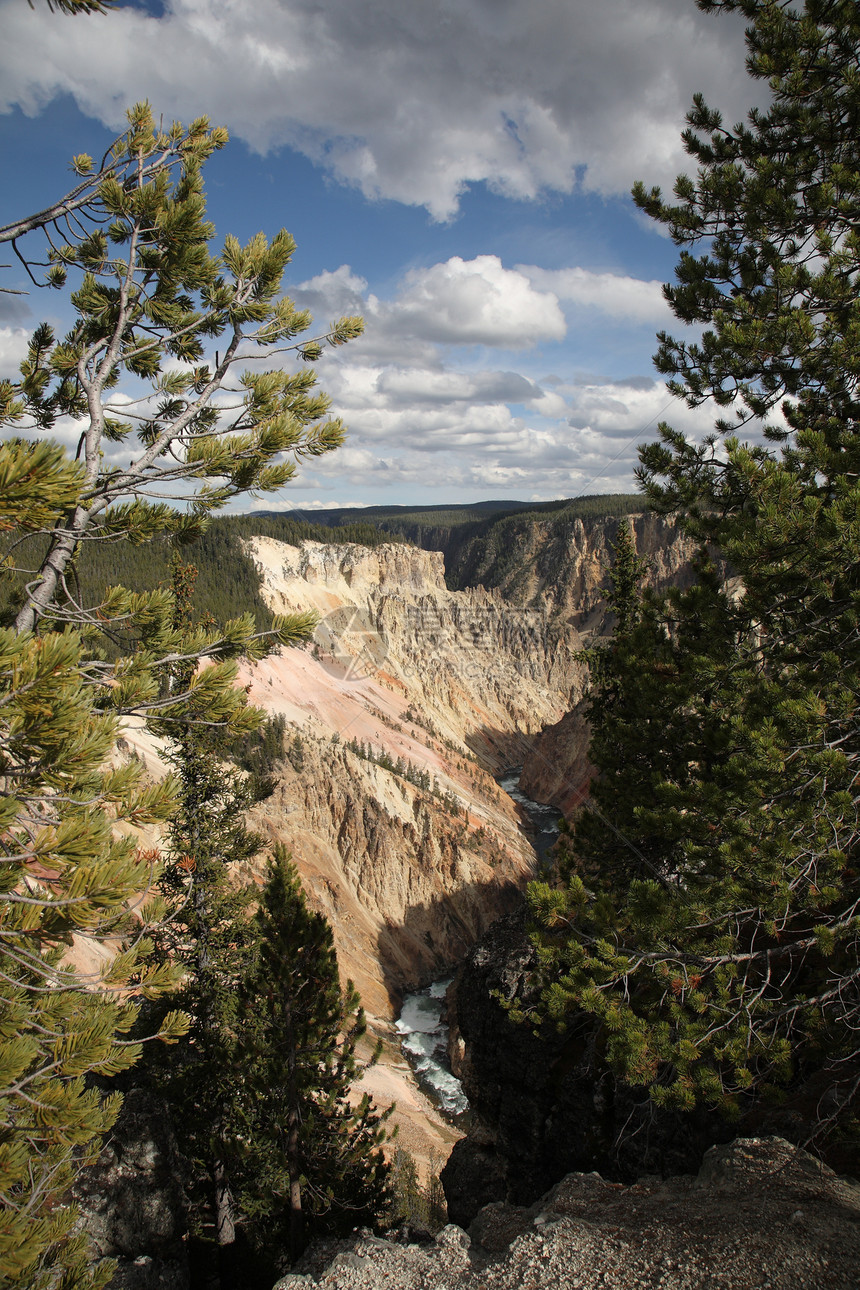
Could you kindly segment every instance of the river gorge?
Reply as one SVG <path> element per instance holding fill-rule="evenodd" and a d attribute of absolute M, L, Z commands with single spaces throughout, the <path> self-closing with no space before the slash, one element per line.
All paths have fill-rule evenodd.
<path fill-rule="evenodd" d="M 396 1102 L 402 1140 L 420 1163 L 446 1157 L 461 1131 L 424 1096 L 404 1058 L 396 1025 L 405 997 L 449 975 L 494 922 L 515 909 L 553 838 L 542 826 L 553 823 L 569 789 L 581 790 L 588 730 L 567 725 L 582 695 L 584 669 L 576 654 L 604 626 L 596 611 L 618 520 L 572 522 L 564 534 L 540 520 L 523 539 L 523 559 L 532 572 L 517 587 L 448 587 L 443 554 L 398 543 L 373 548 L 305 542 L 295 547 L 264 536 L 246 540 L 245 547 L 261 578 L 261 595 L 278 614 L 315 610 L 319 619 L 313 642 L 242 666 L 239 679 L 252 702 L 286 722 L 286 755 L 272 795 L 253 810 L 249 822 L 268 846 L 283 842 L 298 866 L 309 901 L 333 927 L 342 977 L 352 979 L 361 996 L 371 1032 L 385 1043 L 383 1056 L 362 1083 L 381 1107 Z M 655 552 L 655 578 L 664 579 L 681 567 L 684 556 L 667 524 L 663 549 L 657 521 L 633 522 L 643 553 Z M 127 731 L 127 747 L 159 775 L 159 749 L 140 728 Z M 529 818 L 526 798 L 554 803 Z M 553 583 L 546 571 L 561 555 L 565 554 Z M 263 859 L 246 876 L 261 881 Z M 523 791 L 510 768 L 522 766 Z"/>

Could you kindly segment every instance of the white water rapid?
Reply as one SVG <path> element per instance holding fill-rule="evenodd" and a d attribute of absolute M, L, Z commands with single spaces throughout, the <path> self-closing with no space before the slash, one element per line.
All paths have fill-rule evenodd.
<path fill-rule="evenodd" d="M 427 1088 L 436 1104 L 448 1115 L 459 1116 L 467 1111 L 469 1105 L 460 1083 L 448 1068 L 448 1027 L 442 1020 L 445 995 L 452 978 L 448 977 L 434 982 L 423 990 L 406 995 L 396 1027 L 401 1036 L 401 1047 L 421 1082 Z M 500 787 L 519 805 L 525 809 L 532 821 L 534 832 L 528 835 L 542 865 L 547 863 L 549 853 L 557 838 L 559 810 L 555 807 L 539 804 L 526 797 L 519 789 L 520 770 L 511 772 L 499 780 Z"/>

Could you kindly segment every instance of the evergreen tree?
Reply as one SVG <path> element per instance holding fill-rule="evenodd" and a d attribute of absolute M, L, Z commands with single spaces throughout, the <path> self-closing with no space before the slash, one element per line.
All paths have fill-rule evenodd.
<path fill-rule="evenodd" d="M 30 1287 L 82 1287 L 102 1283 L 110 1270 L 89 1269 L 75 1209 L 62 1201 L 74 1171 L 90 1155 L 117 1112 L 117 1099 L 102 1100 L 87 1080 L 133 1065 L 141 1048 L 129 1036 L 141 1000 L 162 994 L 177 982 L 174 967 L 149 965 L 148 924 L 161 918 L 144 898 L 158 877 L 158 855 L 140 855 L 119 827 L 167 817 L 175 783 L 146 788 L 137 766 L 104 769 L 122 713 L 155 714 L 176 732 L 192 719 L 200 729 L 222 727 L 231 737 L 257 727 L 259 720 L 235 686 L 236 658 L 308 637 L 312 615 L 277 621 L 263 643 L 249 614 L 226 623 L 219 631 L 175 623 L 173 594 L 165 588 L 136 593 L 113 586 L 93 602 L 82 595 L 75 568 L 82 543 L 187 539 L 199 532 L 208 514 L 238 493 L 278 488 L 295 470 L 293 458 L 330 451 L 343 436 L 309 368 L 244 372 L 232 409 L 212 406 L 237 364 L 295 349 L 308 364 L 319 358 L 323 342 L 340 344 L 360 331 L 360 320 L 342 320 L 318 340 L 296 342 L 311 320 L 279 296 L 281 277 L 294 245 L 283 231 L 269 245 L 261 234 L 244 247 L 228 237 L 221 258 L 211 255 L 200 167 L 227 136 L 202 121 L 158 131 L 147 104 L 129 113 L 130 127 L 96 170 L 88 156 L 74 159 L 81 184 L 53 207 L 1 230 L 35 278 L 59 288 L 74 274 L 77 323 L 62 341 L 45 324 L 35 331 L 18 382 L 0 381 L 0 424 L 23 436 L 0 444 L 0 523 L 27 566 L 14 624 L 0 630 L 0 878 L 0 1271 L 6 1283 Z M 45 438 L 65 415 L 84 422 L 74 463 Z M 42 229 L 48 255 L 41 267 L 22 239 Z M 83 941 L 98 969 L 76 972 L 68 961 Z M 175 1039 L 188 1019 L 168 1015 L 157 1035 Z M 120 380 L 134 399 L 114 399 Z"/>
<path fill-rule="evenodd" d="M 422 1186 L 415 1159 L 399 1145 L 395 1150 L 392 1165 L 392 1220 L 394 1224 L 402 1224 L 411 1229 L 419 1229 L 435 1233 L 447 1222 L 447 1212 L 444 1191 L 439 1174 L 439 1170 L 443 1161 L 431 1157 L 431 1170 L 427 1186 Z"/>
<path fill-rule="evenodd" d="M 304 1247 L 308 1230 L 341 1232 L 362 1223 L 375 1223 L 384 1215 L 389 1199 L 388 1166 L 381 1149 L 389 1112 L 378 1114 L 367 1095 L 351 1100 L 349 1091 L 366 1065 L 378 1059 L 379 1045 L 367 1062 L 359 1059 L 357 1048 L 366 1031 L 363 1011 L 351 981 L 342 989 L 331 928 L 323 916 L 308 909 L 298 874 L 283 848 L 278 847 L 272 863 L 254 929 L 259 945 L 258 959 L 244 986 L 247 1025 L 243 1029 L 243 1078 L 249 1096 L 246 1133 L 248 1151 L 243 1170 L 242 1202 L 261 1230 L 278 1233 L 294 1260 Z"/>
<path fill-rule="evenodd" d="M 234 1285 L 237 1217 L 232 1176 L 239 1118 L 237 1098 L 241 1076 L 236 1052 L 243 1020 L 238 1008 L 238 989 L 254 953 L 248 910 L 257 888 L 242 876 L 241 866 L 256 856 L 260 840 L 243 826 L 244 814 L 254 800 L 246 779 L 227 759 L 222 735 L 190 726 L 174 739 L 169 758 L 178 776 L 178 806 L 170 822 L 165 871 L 160 885 L 173 914 L 159 929 L 158 942 L 165 960 L 184 966 L 183 985 L 171 1001 L 191 1018 L 187 1039 L 158 1064 L 158 1080 L 168 1100 L 179 1145 L 191 1168 L 191 1218 L 193 1234 L 218 1245 L 220 1285 Z"/>
<path fill-rule="evenodd" d="M 176 986 L 174 967 L 150 963 L 146 924 L 161 914 L 149 897 L 158 855 L 141 852 L 123 826 L 163 820 L 172 803 L 171 785 L 146 786 L 138 763 L 111 769 L 106 762 L 117 735 L 117 717 L 103 706 L 103 693 L 88 676 L 78 634 L 47 632 L 38 637 L 4 628 L 0 630 L 0 1177 L 0 1282 L 38 1290 L 104 1285 L 112 1273 L 108 1262 L 91 1268 L 86 1238 L 76 1231 L 77 1210 L 63 1201 L 75 1172 L 98 1152 L 101 1135 L 110 1128 L 118 1109 L 117 1097 L 102 1099 L 91 1078 L 114 1075 L 135 1063 L 141 1048 L 130 1036 L 142 1000 L 156 998 Z M 52 520 L 81 487 L 81 473 L 55 445 L 24 446 L 12 443 L 0 447 L 0 523 L 23 530 Z M 185 1020 L 173 1011 L 150 1036 L 174 1041 L 183 1031 Z"/>
<path fill-rule="evenodd" d="M 808 0 L 802 8 L 773 0 L 728 0 L 699 7 L 747 14 L 750 73 L 770 84 L 771 104 L 731 129 L 697 96 L 684 140 L 700 171 L 677 181 L 673 204 L 638 186 L 635 199 L 684 247 L 705 244 L 698 256 L 685 248 L 667 298 L 681 321 L 705 325 L 700 339 L 688 343 L 661 334 L 657 365 L 693 407 L 709 399 L 732 413 L 698 446 L 664 425 L 660 443 L 643 449 L 641 478 L 651 505 L 679 515 L 682 526 L 703 544 L 698 581 L 622 627 L 609 669 L 598 677 L 596 763 L 612 777 L 611 744 L 617 739 L 635 773 L 615 780 L 620 805 L 606 827 L 586 827 L 588 873 L 572 873 L 566 891 L 533 888 L 551 1016 L 581 1007 L 603 1019 L 610 1059 L 627 1079 L 650 1085 L 657 1100 L 688 1106 L 702 1100 L 737 1114 L 754 1093 L 791 1089 L 824 1121 L 854 1122 L 860 1085 L 858 948 L 860 897 L 856 698 L 860 684 L 860 427 L 858 323 L 860 180 L 860 13 L 853 2 Z M 740 590 L 719 578 L 707 554 L 716 547 L 726 556 Z"/>
<path fill-rule="evenodd" d="M 241 865 L 256 857 L 261 840 L 246 829 L 243 818 L 255 799 L 251 780 L 229 760 L 229 729 L 209 721 L 208 703 L 198 706 L 192 697 L 181 718 L 151 722 L 152 728 L 166 738 L 167 758 L 176 773 L 177 795 L 167 834 L 166 861 L 160 885 L 172 914 L 156 932 L 162 960 L 183 965 L 183 985 L 171 1001 L 190 1018 L 188 1037 L 162 1064 L 161 1082 L 170 1105 L 178 1142 L 192 1169 L 192 1220 L 196 1234 L 213 1231 L 218 1253 L 221 1286 L 233 1285 L 236 1218 L 231 1182 L 231 1163 L 237 1131 L 237 1091 L 241 1077 L 235 1067 L 240 1020 L 236 994 L 253 954 L 247 911 L 257 889 L 241 877 Z M 197 570 L 174 556 L 172 563 L 175 627 L 180 630 L 194 626 L 192 599 Z M 181 690 L 187 690 L 197 663 L 192 659 L 174 665 L 170 681 Z M 262 714 L 250 708 L 245 715 L 259 724 Z"/>
<path fill-rule="evenodd" d="M 612 642 L 583 649 L 577 658 L 588 666 L 587 715 L 592 727 L 590 757 L 601 773 L 591 788 L 589 801 L 575 825 L 576 861 L 579 872 L 591 875 L 596 865 L 604 876 L 611 870 L 627 877 L 648 875 L 652 864 L 663 864 L 663 853 L 654 854 L 654 846 L 642 836 L 637 837 L 637 854 L 630 846 L 633 828 L 625 805 L 636 801 L 637 789 L 650 777 L 653 737 L 649 728 L 654 696 L 647 694 L 647 680 L 634 694 L 625 694 L 621 686 L 635 655 L 636 628 L 646 613 L 640 590 L 645 564 L 636 554 L 630 526 L 621 520 L 616 537 L 607 600 L 616 620 Z M 567 856 L 570 849 L 567 834 L 561 849 Z M 593 862 L 590 853 L 593 845 L 595 853 Z"/>
<path fill-rule="evenodd" d="M 93 163 L 87 155 L 74 158 L 87 198 L 68 219 L 69 195 L 63 200 L 65 242 L 49 240 L 47 281 L 59 287 L 74 273 L 79 283 L 71 298 L 79 320 L 62 341 L 44 324 L 33 335 L 18 383 L 0 382 L 0 420 L 28 433 L 48 433 L 63 415 L 84 420 L 78 451 L 84 482 L 76 501 L 49 531 L 47 549 L 29 583 L 15 623 L 18 631 L 32 630 L 43 620 L 80 623 L 126 616 L 128 607 L 113 600 L 96 607 L 80 603 L 71 573 L 80 542 L 128 537 L 139 543 L 163 534 L 184 541 L 198 532 L 203 519 L 239 493 L 277 491 L 296 471 L 295 457 L 325 454 L 343 441 L 342 423 L 325 418 L 330 400 L 313 390 L 317 381 L 310 365 L 296 371 L 247 369 L 248 361 L 296 351 L 307 365 L 319 359 L 324 343 L 339 345 L 361 333 L 361 319 L 343 318 L 316 340 L 296 340 L 310 325 L 310 316 L 280 294 L 283 272 L 296 246 L 284 229 L 270 243 L 260 233 L 244 247 L 228 235 L 220 258 L 207 249 L 214 230 L 206 220 L 201 165 L 228 137 L 201 118 L 184 131 L 177 123 L 165 132 L 157 129 L 147 103 L 130 110 L 129 126 L 91 182 Z M 43 214 L 5 232 L 10 241 L 47 222 Z M 111 400 L 120 379 L 138 385 L 139 398 Z M 237 388 L 230 407 L 214 407 L 213 398 L 233 379 Z M 124 466 L 115 465 L 116 445 L 122 445 Z M 187 505 L 183 512 L 168 504 L 171 498 Z"/>
<path fill-rule="evenodd" d="M 249 788 L 255 801 L 262 801 L 272 795 L 277 783 L 273 773 L 288 756 L 297 763 L 294 768 L 300 771 L 302 763 L 300 735 L 295 735 L 288 754 L 285 747 L 286 718 L 280 713 L 265 720 L 259 730 L 248 735 L 234 751 L 233 756 L 238 765 L 249 774 Z"/>

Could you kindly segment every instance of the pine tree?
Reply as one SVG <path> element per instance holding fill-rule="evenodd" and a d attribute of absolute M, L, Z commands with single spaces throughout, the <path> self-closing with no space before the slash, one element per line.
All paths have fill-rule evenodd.
<path fill-rule="evenodd" d="M 250 1098 L 247 1110 L 248 1153 L 243 1170 L 242 1203 L 263 1231 L 275 1229 L 294 1260 L 304 1247 L 307 1231 L 341 1231 L 380 1220 L 389 1204 L 388 1166 L 381 1149 L 389 1113 L 378 1114 L 366 1094 L 350 1100 L 350 1089 L 368 1063 L 378 1058 L 379 1045 L 367 1062 L 359 1059 L 357 1048 L 366 1031 L 363 1011 L 351 981 L 342 989 L 331 928 L 323 916 L 308 909 L 298 874 L 283 848 L 277 848 L 254 927 L 260 946 L 257 962 L 244 987 L 247 1015 L 254 1023 L 245 1028 L 243 1070 Z"/>
<path fill-rule="evenodd" d="M 790 1091 L 808 1117 L 852 1123 L 860 1085 L 858 955 L 860 949 L 856 697 L 860 683 L 860 436 L 858 305 L 860 186 L 860 15 L 853 2 L 807 0 L 803 8 L 771 0 L 700 4 L 704 10 L 740 10 L 748 16 L 749 71 L 770 84 L 772 104 L 731 129 L 697 96 L 683 140 L 700 167 L 696 178 L 679 178 L 673 204 L 639 186 L 634 196 L 683 248 L 704 243 L 699 256 L 684 248 L 668 299 L 680 320 L 705 325 L 700 340 L 678 342 L 663 333 L 656 362 L 692 407 L 711 399 L 727 411 L 704 444 L 692 444 L 668 426 L 642 454 L 641 479 L 651 505 L 670 513 L 703 545 L 698 580 L 622 630 L 611 670 L 603 677 L 595 747 L 599 769 L 613 770 L 607 750 L 615 739 L 638 770 L 617 784 L 623 828 L 587 826 L 589 873 L 573 873 L 565 893 L 538 886 L 531 892 L 547 974 L 546 1009 L 556 1017 L 581 1007 L 602 1019 L 610 1058 L 626 1079 L 650 1085 L 656 1099 L 688 1107 L 703 1100 L 736 1114 L 756 1095 Z M 740 585 L 725 583 L 708 558 L 716 547 Z"/>
<path fill-rule="evenodd" d="M 280 294 L 283 272 L 296 246 L 284 229 L 270 242 L 260 233 L 244 247 L 228 235 L 220 258 L 207 249 L 214 230 L 206 220 L 201 166 L 228 137 L 202 117 L 188 128 L 157 129 L 149 105 L 141 103 L 129 111 L 129 127 L 91 181 L 92 159 L 81 154 L 74 162 L 85 188 L 72 220 L 67 212 L 79 200 L 68 194 L 48 225 L 44 213 L 3 231 L 11 242 L 34 228 L 59 226 L 60 244 L 48 237 L 47 281 L 60 287 L 74 274 L 79 283 L 71 298 L 79 320 L 62 341 L 44 324 L 33 335 L 18 383 L 0 382 L 2 420 L 29 434 L 48 433 L 63 415 L 84 420 L 78 454 L 83 466 L 83 484 L 75 502 L 50 530 L 48 547 L 27 587 L 16 621 L 18 631 L 32 630 L 43 620 L 80 623 L 124 617 L 129 607 L 114 600 L 98 607 L 80 604 L 71 575 L 79 542 L 128 536 L 139 543 L 164 534 L 183 541 L 197 533 L 204 518 L 240 493 L 276 491 L 296 472 L 295 457 L 325 454 L 343 442 L 343 424 L 326 416 L 330 400 L 314 390 L 316 378 L 310 365 L 294 371 L 248 369 L 249 360 L 276 358 L 293 350 L 309 365 L 321 356 L 323 344 L 340 345 L 361 332 L 361 319 L 342 318 L 319 338 L 298 341 L 312 320 Z M 141 393 L 134 401 L 111 400 L 120 380 L 138 383 Z M 231 405 L 214 407 L 213 398 L 233 379 L 236 385 Z M 129 465 L 115 466 L 116 444 Z M 170 498 L 185 505 L 185 512 L 170 506 Z"/>
<path fill-rule="evenodd" d="M 2 628 L 0 632 L 0 1155 L 0 1281 L 34 1290 L 103 1285 L 112 1275 L 109 1263 L 91 1268 L 86 1240 L 76 1229 L 77 1210 L 63 1201 L 75 1172 L 98 1151 L 100 1138 L 117 1116 L 118 1098 L 102 1099 L 91 1079 L 114 1075 L 135 1063 L 141 1048 L 130 1036 L 142 1000 L 160 997 L 177 983 L 175 968 L 150 963 L 146 924 L 161 915 L 149 897 L 157 856 L 140 851 L 128 831 L 120 837 L 119 827 L 163 820 L 173 800 L 170 783 L 147 787 L 136 762 L 113 770 L 106 763 L 118 731 L 116 716 L 100 708 L 103 695 L 86 672 L 80 639 L 74 632 L 33 635 Z M 52 444 L 26 450 L 16 443 L 0 445 L 1 523 L 19 529 L 50 522 L 81 486 L 81 472 Z M 149 1036 L 173 1041 L 184 1031 L 184 1019 L 172 1011 Z"/>
<path fill-rule="evenodd" d="M 684 840 L 692 825 L 661 809 L 650 810 L 658 799 L 661 785 L 671 781 L 699 794 L 696 817 L 703 820 L 705 802 L 716 786 L 709 783 L 714 752 L 720 741 L 719 715 L 699 700 L 702 656 L 713 659 L 722 644 L 724 659 L 734 657 L 734 641 L 719 613 L 721 589 L 718 573 L 704 553 L 694 563 L 700 582 L 681 601 L 673 591 L 661 599 L 640 591 L 645 563 L 636 557 L 628 526 L 621 523 L 606 598 L 616 620 L 611 642 L 591 647 L 579 656 L 590 668 L 586 714 L 592 727 L 589 755 L 599 774 L 564 846 L 582 877 L 610 877 L 625 885 L 634 877 L 667 882 L 684 862 Z M 719 814 L 719 797 L 712 804 Z"/>
<path fill-rule="evenodd" d="M 236 994 L 255 952 L 248 908 L 258 891 L 242 874 L 242 865 L 256 857 L 260 840 L 244 827 L 244 814 L 254 801 L 246 777 L 229 762 L 221 733 L 190 726 L 174 739 L 169 757 L 179 780 L 178 806 L 170 822 L 165 871 L 160 886 L 173 912 L 159 931 L 158 942 L 165 961 L 182 964 L 186 976 L 172 1002 L 191 1018 L 188 1036 L 160 1065 L 158 1081 L 168 1100 L 179 1146 L 191 1166 L 192 1231 L 198 1236 L 210 1236 L 218 1247 L 220 1280 L 223 1287 L 234 1284 L 237 1217 L 232 1177 L 239 1112 L 236 1105 L 241 1076 L 236 1049 L 243 1022 Z"/>
<path fill-rule="evenodd" d="M 1 230 L 37 281 L 61 288 L 72 275 L 77 323 L 61 341 L 46 324 L 35 330 L 19 381 L 0 381 L 0 424 L 23 437 L 0 443 L 0 527 L 11 535 L 3 572 L 18 578 L 16 611 L 0 632 L 0 860 L 0 1169 L 0 1276 L 14 1286 L 79 1288 L 102 1283 L 110 1269 L 89 1269 L 83 1238 L 75 1233 L 76 1211 L 62 1200 L 74 1171 L 91 1155 L 117 1112 L 118 1099 L 101 1100 L 91 1080 L 132 1066 L 141 1048 L 130 1036 L 141 999 L 156 998 L 177 983 L 173 966 L 150 966 L 147 926 L 162 915 L 145 900 L 158 876 L 159 856 L 139 854 L 120 826 L 165 820 L 176 784 L 146 787 L 136 765 L 104 769 L 124 714 L 154 715 L 177 731 L 188 720 L 235 735 L 256 728 L 259 719 L 235 685 L 236 658 L 308 637 L 314 616 L 277 620 L 264 642 L 249 614 L 214 629 L 175 624 L 173 595 L 164 588 L 134 593 L 112 586 L 93 603 L 82 594 L 75 567 L 83 543 L 186 541 L 200 532 L 208 514 L 235 495 L 278 488 L 295 471 L 295 458 L 327 452 L 343 437 L 309 365 L 291 373 L 280 368 L 282 352 L 294 349 L 308 365 L 320 356 L 323 343 L 340 344 L 360 332 L 360 320 L 341 320 L 317 340 L 296 341 L 311 321 L 278 293 L 294 243 L 283 230 L 270 243 L 260 234 L 245 247 L 228 237 L 221 257 L 211 255 L 200 168 L 227 137 L 204 120 L 160 131 L 147 104 L 129 113 L 130 126 L 98 168 L 83 154 L 74 160 L 81 183 L 54 206 Z M 66 415 L 84 423 L 74 463 L 45 438 Z M 239 376 L 232 409 L 212 406 L 238 365 L 263 356 L 279 365 Z M 68 959 L 84 941 L 99 968 L 76 972 Z M 169 1015 L 155 1035 L 176 1039 L 187 1019 Z M 40 266 L 26 241 L 44 232 L 47 258 Z"/>
<path fill-rule="evenodd" d="M 183 967 L 183 984 L 171 1001 L 190 1018 L 188 1037 L 162 1064 L 160 1083 L 170 1106 L 177 1140 L 192 1169 L 192 1221 L 196 1233 L 212 1230 L 219 1253 L 220 1282 L 225 1289 L 234 1283 L 236 1215 L 231 1182 L 231 1163 L 237 1131 L 237 1092 L 241 1077 L 234 1064 L 242 1021 L 237 1008 L 238 990 L 254 952 L 248 924 L 249 908 L 257 889 L 241 877 L 241 866 L 257 856 L 261 840 L 245 828 L 244 816 L 255 800 L 252 780 L 228 759 L 233 727 L 210 722 L 208 702 L 198 706 L 193 697 L 179 719 L 172 713 L 168 722 L 153 719 L 151 727 L 166 740 L 166 758 L 175 771 L 177 794 L 167 833 L 164 871 L 159 884 L 171 914 L 156 932 L 161 959 Z M 172 562 L 173 617 L 177 631 L 194 628 L 192 601 L 197 569 L 174 555 Z M 193 658 L 175 664 L 170 680 L 180 691 L 187 690 L 198 665 Z M 262 713 L 246 707 L 245 722 L 261 724 Z"/>

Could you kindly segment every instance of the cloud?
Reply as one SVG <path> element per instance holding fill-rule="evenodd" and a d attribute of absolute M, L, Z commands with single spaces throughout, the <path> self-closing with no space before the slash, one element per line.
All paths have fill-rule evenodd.
<path fill-rule="evenodd" d="M 26 356 L 28 343 L 30 338 L 30 332 L 25 329 L 6 326 L 0 326 L 0 376 L 10 380 L 20 376 L 19 370 L 20 364 Z"/>
<path fill-rule="evenodd" d="M 526 276 L 533 287 L 540 291 L 553 293 L 561 301 L 584 309 L 595 310 L 617 319 L 663 327 L 674 317 L 662 294 L 663 282 L 656 280 L 646 281 L 627 276 L 593 272 L 581 267 L 573 267 L 550 271 L 537 266 L 517 265 L 517 269 Z"/>
<path fill-rule="evenodd" d="M 497 255 L 480 255 L 469 261 L 455 255 L 445 262 L 407 272 L 392 299 L 384 302 L 367 290 L 367 283 L 345 265 L 332 272 L 325 272 L 290 289 L 297 303 L 322 318 L 342 313 L 361 313 L 365 320 L 365 337 L 350 346 L 351 354 L 382 361 L 430 368 L 439 364 L 438 345 L 480 345 L 511 350 L 527 349 L 542 341 L 560 341 L 566 334 L 566 322 L 554 293 L 535 289 L 523 272 L 505 268 Z"/>
<path fill-rule="evenodd" d="M 32 310 L 29 304 L 22 294 L 18 294 L 14 289 L 0 290 L 0 324 L 13 324 L 32 319 Z"/>
<path fill-rule="evenodd" d="M 550 498 L 577 492 L 633 488 L 638 444 L 656 437 L 656 423 L 664 417 L 690 435 L 699 436 L 712 429 L 712 411 L 705 407 L 692 412 L 669 394 L 663 382 L 639 375 L 575 381 L 557 373 L 540 379 L 527 366 L 568 367 L 570 355 L 559 349 L 565 330 L 557 298 L 576 299 L 589 311 L 598 297 L 638 326 L 643 314 L 660 306 L 659 284 L 575 269 L 548 272 L 534 266 L 509 270 L 496 257 L 480 256 L 470 262 L 457 258 L 410 272 L 387 299 L 379 299 L 347 265 L 298 285 L 293 292 L 299 303 L 328 315 L 341 309 L 366 315 L 366 336 L 332 355 L 319 375 L 350 431 L 347 447 L 313 464 L 314 477 L 298 483 L 298 490 L 343 493 L 345 479 L 371 497 L 398 500 L 409 490 L 452 497 L 500 495 Z M 506 351 L 504 366 L 485 362 L 492 348 Z M 538 358 L 513 349 L 532 339 Z"/>
<path fill-rule="evenodd" d="M 481 255 L 470 261 L 456 256 L 429 269 L 415 270 L 406 277 L 403 291 L 393 307 L 396 320 L 420 337 L 441 343 L 491 345 L 514 349 L 527 347 L 541 340 L 561 340 L 567 325 L 553 293 L 535 290 L 522 272 L 505 269 L 497 256 Z"/>
<path fill-rule="evenodd" d="M 417 401 L 430 405 L 466 403 L 474 405 L 497 402 L 528 403 L 543 398 L 543 392 L 536 383 L 515 372 L 494 372 L 432 371 L 394 368 L 380 372 L 374 388 L 392 404 L 411 404 Z"/>
<path fill-rule="evenodd" d="M 694 410 L 689 409 L 682 401 L 670 395 L 664 382 L 657 380 L 649 381 L 644 378 L 558 387 L 555 392 L 566 395 L 569 408 L 567 423 L 572 429 L 598 435 L 603 438 L 617 440 L 635 438 L 647 439 L 656 438 L 656 424 L 662 420 L 676 421 L 685 432 L 706 433 L 713 428 L 714 408 L 707 403 Z"/>
<path fill-rule="evenodd" d="M 349 265 L 343 264 L 336 270 L 323 272 L 293 288 L 292 293 L 301 298 L 301 307 L 310 309 L 316 317 L 354 315 L 366 310 L 368 282 L 354 273 Z"/>
<path fill-rule="evenodd" d="M 365 506 L 364 502 L 339 498 L 303 500 L 299 502 L 287 498 L 267 496 L 253 500 L 247 509 L 252 513 L 257 512 L 269 513 L 274 512 L 285 514 L 298 521 L 302 521 L 309 517 L 309 513 L 325 510 L 344 509 L 356 509 Z"/>
<path fill-rule="evenodd" d="M 206 112 L 262 153 L 288 144 L 367 196 L 426 206 L 435 219 L 450 219 L 466 186 L 482 182 L 508 196 L 526 200 L 547 191 L 570 192 L 576 185 L 601 194 L 627 193 L 634 178 L 667 184 L 686 163 L 679 142 L 679 123 L 697 89 L 713 102 L 751 105 L 757 98 L 743 68 L 742 19 L 736 15 L 705 16 L 678 0 L 449 0 L 423 4 L 407 0 L 255 0 L 168 0 L 160 20 L 132 6 L 77 22 L 58 21 L 42 4 L 32 11 L 19 0 L 4 0 L 0 7 L 4 38 L 0 55 L 1 106 L 18 105 L 33 114 L 58 93 L 72 93 L 83 111 L 120 130 L 126 104 L 147 97 L 166 115 L 187 119 Z"/>

